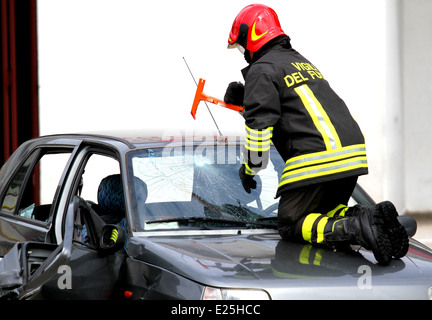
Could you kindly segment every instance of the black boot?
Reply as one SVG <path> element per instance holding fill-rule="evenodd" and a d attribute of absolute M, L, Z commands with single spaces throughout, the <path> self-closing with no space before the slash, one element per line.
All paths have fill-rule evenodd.
<path fill-rule="evenodd" d="M 398 215 L 397 211 L 395 207 L 392 203 L 388 201 L 383 202 L 379 203 L 375 206 L 375 210 L 380 214 L 384 222 L 384 228 L 387 233 L 392 247 L 391 252 L 392 256 L 398 259 L 406 255 L 409 247 L 409 241 L 407 233 L 405 228 L 401 225 L 397 219 Z M 345 216 L 356 216 L 364 212 L 365 206 L 357 205 L 349 208 L 346 212 Z"/>
<path fill-rule="evenodd" d="M 397 218 L 398 217 L 398 213 L 394 205 L 389 201 L 384 201 L 376 205 L 377 210 L 379 211 L 384 220 L 385 225 L 390 241 L 392 245 L 392 256 L 398 259 L 406 255 L 408 251 L 409 246 L 409 242 L 408 235 L 405 228 L 400 224 Z"/>
<path fill-rule="evenodd" d="M 358 215 L 336 220 L 331 231 L 325 233 L 325 241 L 327 244 L 336 246 L 347 242 L 360 245 L 366 249 L 372 251 L 376 260 L 382 265 L 388 265 L 392 258 L 390 241 L 387 234 L 383 227 L 384 222 L 381 216 L 374 207 L 364 207 Z"/>

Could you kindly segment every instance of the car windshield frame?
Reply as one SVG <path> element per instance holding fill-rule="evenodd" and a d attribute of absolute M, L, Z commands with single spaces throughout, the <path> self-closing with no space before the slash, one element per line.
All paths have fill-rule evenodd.
<path fill-rule="evenodd" d="M 273 145 L 270 151 L 270 160 L 266 169 L 261 171 L 256 178 L 258 187 L 249 194 L 243 189 L 238 173 L 242 160 L 242 151 L 243 145 L 237 141 L 234 143 L 197 143 L 188 145 L 180 144 L 169 144 L 163 147 L 152 147 L 136 149 L 127 153 L 126 158 L 129 191 L 128 196 L 133 214 L 134 230 L 139 232 L 167 230 L 204 230 L 243 229 L 275 229 L 278 203 L 275 197 L 280 175 L 285 164 Z M 179 213 L 182 209 L 188 208 L 196 211 Z M 274 167 L 275 160 L 278 164 L 279 174 Z"/>

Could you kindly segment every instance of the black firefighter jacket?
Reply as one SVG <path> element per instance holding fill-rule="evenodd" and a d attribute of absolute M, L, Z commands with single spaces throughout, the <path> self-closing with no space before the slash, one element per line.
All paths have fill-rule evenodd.
<path fill-rule="evenodd" d="M 259 58 L 242 71 L 245 79 L 244 114 L 246 130 L 246 140 L 244 152 L 244 162 L 247 174 L 254 175 L 261 169 L 265 168 L 268 162 L 271 141 L 286 163 L 280 181 L 277 196 L 281 195 L 284 191 L 304 186 L 368 173 L 365 143 L 363 135 L 358 125 L 351 115 L 343 100 L 334 92 L 317 68 L 290 46 L 288 41 L 286 45 L 278 44 L 261 54 Z"/>

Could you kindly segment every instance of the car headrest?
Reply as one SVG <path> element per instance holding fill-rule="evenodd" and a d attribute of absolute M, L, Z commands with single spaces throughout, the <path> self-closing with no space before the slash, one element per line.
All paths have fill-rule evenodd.
<path fill-rule="evenodd" d="M 98 191 L 98 203 L 101 209 L 107 212 L 124 213 L 125 209 L 124 198 L 122 183 L 120 174 L 116 174 L 105 177 L 102 181 L 99 186 Z"/>

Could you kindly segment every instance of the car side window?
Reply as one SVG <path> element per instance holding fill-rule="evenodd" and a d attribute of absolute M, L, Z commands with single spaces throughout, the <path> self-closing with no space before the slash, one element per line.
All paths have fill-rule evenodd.
<path fill-rule="evenodd" d="M 45 221 L 48 219 L 51 206 L 61 178 L 72 151 L 67 149 L 60 151 L 53 152 L 49 149 L 35 149 L 17 171 L 7 188 L 7 192 L 1 200 L 1 211 L 4 212 L 18 215 L 22 217 L 41 221 Z"/>
<path fill-rule="evenodd" d="M 3 212 L 12 213 L 16 210 L 17 204 L 19 200 L 19 196 L 21 192 L 21 190 L 25 184 L 25 179 L 30 166 L 34 161 L 40 150 L 36 150 L 28 157 L 21 167 L 20 167 L 9 185 L 2 201 L 1 209 Z"/>
<path fill-rule="evenodd" d="M 82 187 L 80 192 L 80 196 L 86 200 L 89 200 L 95 203 L 98 201 L 97 196 L 98 189 L 102 179 L 110 175 L 120 173 L 120 169 L 118 161 L 108 156 L 103 155 L 99 154 L 92 154 L 88 160 L 86 164 L 84 172 L 81 179 Z"/>
<path fill-rule="evenodd" d="M 88 158 L 82 171 L 82 176 L 76 180 L 80 182 L 76 192 L 91 208 L 95 214 L 99 215 L 105 223 L 112 223 L 117 224 L 121 219 L 116 219 L 116 215 L 111 215 L 105 216 L 105 210 L 116 209 L 116 205 L 120 199 L 115 184 L 108 180 L 109 186 L 105 185 L 101 187 L 112 196 L 108 199 L 103 199 L 104 203 L 100 203 L 101 198 L 97 196 L 103 182 L 111 177 L 120 176 L 120 169 L 119 162 L 115 159 L 109 156 L 93 153 Z M 75 241 L 86 246 L 96 246 L 94 234 L 91 230 L 92 227 L 90 221 L 81 215 L 77 215 L 75 222 L 75 226 L 77 229 L 75 235 Z M 115 188 L 108 191 L 109 187 Z"/>

